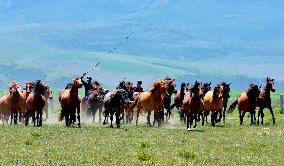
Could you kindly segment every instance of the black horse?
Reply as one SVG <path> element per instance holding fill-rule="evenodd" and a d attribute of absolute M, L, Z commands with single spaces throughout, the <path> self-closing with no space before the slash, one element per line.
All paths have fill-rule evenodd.
<path fill-rule="evenodd" d="M 274 79 L 271 79 L 267 77 L 266 81 L 266 85 L 265 89 L 261 91 L 259 97 L 257 101 L 257 106 L 259 107 L 258 116 L 257 124 L 259 124 L 259 116 L 261 116 L 261 124 L 263 124 L 264 112 L 262 111 L 266 108 L 268 108 L 269 109 L 272 116 L 273 124 L 275 124 L 275 119 L 272 108 L 270 93 L 270 91 L 275 92 L 274 83 Z"/>
<path fill-rule="evenodd" d="M 120 114 L 123 112 L 124 104 L 126 104 L 130 102 L 130 100 L 128 96 L 128 93 L 123 89 L 117 89 L 109 92 L 105 95 L 104 102 L 105 114 L 105 118 L 103 123 L 104 125 L 108 122 L 107 121 L 109 115 L 110 117 L 111 124 L 110 127 L 113 128 L 113 123 L 112 125 L 113 118 L 114 113 L 116 117 L 116 122 L 117 128 L 120 128 Z"/>
<path fill-rule="evenodd" d="M 95 123 L 95 117 L 98 110 L 99 112 L 99 122 L 100 124 L 102 120 L 101 115 L 103 109 L 104 103 L 104 98 L 106 93 L 102 88 L 98 88 L 100 89 L 92 90 L 90 91 L 87 100 L 88 104 L 87 113 L 88 115 L 92 116 L 93 123 L 94 121 Z"/>

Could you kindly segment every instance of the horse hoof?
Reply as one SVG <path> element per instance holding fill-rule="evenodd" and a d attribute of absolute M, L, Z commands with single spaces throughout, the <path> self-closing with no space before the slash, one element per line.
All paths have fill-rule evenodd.
<path fill-rule="evenodd" d="M 109 126 L 112 128 L 113 128 L 113 125 Z"/>
<path fill-rule="evenodd" d="M 186 130 L 191 131 L 192 131 L 192 129 L 190 127 Z"/>
<path fill-rule="evenodd" d="M 103 125 L 106 125 L 106 122 L 103 122 Z"/>
<path fill-rule="evenodd" d="M 120 128 L 120 126 L 117 126 L 117 128 Z"/>

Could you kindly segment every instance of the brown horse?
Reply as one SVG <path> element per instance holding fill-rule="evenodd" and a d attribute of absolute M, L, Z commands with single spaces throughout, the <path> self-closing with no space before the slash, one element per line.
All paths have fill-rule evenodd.
<path fill-rule="evenodd" d="M 222 111 L 223 104 L 222 95 L 222 89 L 219 83 L 214 89 L 213 91 L 209 91 L 205 94 L 204 99 L 204 109 L 202 119 L 202 125 L 204 125 L 204 119 L 206 116 L 206 124 L 207 122 L 207 117 L 211 111 L 211 125 L 214 126 L 215 126 L 216 121 L 218 113 Z"/>
<path fill-rule="evenodd" d="M 271 79 L 267 77 L 266 81 L 266 85 L 265 89 L 261 91 L 259 97 L 257 101 L 257 105 L 259 108 L 258 114 L 258 118 L 257 122 L 259 125 L 259 117 L 261 114 L 261 124 L 263 124 L 264 113 L 263 112 L 264 109 L 267 108 L 269 109 L 272 116 L 273 124 L 275 124 L 275 119 L 272 108 L 271 102 L 270 91 L 275 92 L 274 83 L 274 79 Z"/>
<path fill-rule="evenodd" d="M 231 105 L 229 109 L 229 113 L 230 111 L 231 113 L 238 104 L 239 116 L 240 120 L 240 124 L 241 126 L 243 122 L 243 118 L 246 112 L 250 112 L 251 116 L 251 125 L 254 124 L 255 124 L 255 112 L 257 101 L 260 91 L 258 85 L 252 84 L 251 83 L 249 88 L 246 92 L 242 92 L 238 97 L 237 100 L 233 103 Z"/>
<path fill-rule="evenodd" d="M 220 122 L 222 118 L 222 114 L 223 115 L 223 123 L 225 123 L 225 119 L 227 107 L 228 101 L 230 97 L 230 87 L 231 83 L 228 84 L 224 82 L 221 83 L 221 87 L 223 90 L 222 99 L 223 97 L 223 114 L 222 111 L 221 111 L 219 115 L 219 119 L 217 119 L 217 122 Z"/>
<path fill-rule="evenodd" d="M 202 112 L 203 108 L 203 102 L 200 95 L 200 83 L 196 81 L 192 88 L 191 89 L 191 94 L 186 95 L 183 101 L 183 110 L 187 118 L 187 129 L 190 130 L 192 125 L 194 119 L 195 120 L 195 124 L 193 127 L 194 129 L 197 125 L 196 123 L 197 119 L 197 115 L 201 112 Z"/>
<path fill-rule="evenodd" d="M 174 97 L 174 104 L 171 105 L 171 109 L 173 109 L 175 107 L 177 108 L 180 115 L 180 120 L 181 122 L 184 118 L 185 121 L 184 114 L 182 107 L 184 98 L 188 93 L 191 93 L 188 90 L 189 83 L 185 84 L 187 83 L 182 83 L 181 86 L 180 90 Z"/>
<path fill-rule="evenodd" d="M 162 81 L 155 81 L 149 90 L 140 94 L 138 99 L 137 102 L 137 107 L 136 105 L 137 110 L 136 125 L 138 125 L 139 114 L 143 108 L 148 114 L 147 117 L 147 125 L 151 126 L 150 119 L 151 114 L 152 110 L 156 111 L 165 109 L 163 107 L 163 96 L 166 92 L 167 88 L 164 82 Z M 160 122 L 159 120 L 159 124 L 160 126 Z"/>
<path fill-rule="evenodd" d="M 25 114 L 25 125 L 27 126 L 29 122 L 29 119 L 32 115 L 33 123 L 34 121 L 34 126 L 42 126 L 42 114 L 43 108 L 46 103 L 46 101 L 44 97 L 44 93 L 46 89 L 46 86 L 42 81 L 38 80 L 34 83 L 34 92 L 30 93 L 26 101 L 26 106 L 27 110 Z"/>
<path fill-rule="evenodd" d="M 166 118 L 167 122 L 169 120 L 171 116 L 171 112 L 172 108 L 171 107 L 171 102 L 172 96 L 175 92 L 175 94 L 177 93 L 176 86 L 174 83 L 175 79 L 171 80 L 165 80 L 165 84 L 167 85 L 167 94 L 163 96 L 165 97 L 163 97 L 164 103 L 164 107 L 166 110 Z"/>
<path fill-rule="evenodd" d="M 12 109 L 11 108 L 10 93 L 9 93 L 5 95 L 0 98 L 0 115 L 4 125 L 5 123 L 8 124 L 9 119 L 12 111 L 11 111 Z"/>
<path fill-rule="evenodd" d="M 59 116 L 59 121 L 62 121 L 65 117 L 65 122 L 66 126 L 70 126 L 70 125 L 75 123 L 76 121 L 76 109 L 77 111 L 78 126 L 80 127 L 80 106 L 81 100 L 78 91 L 78 89 L 82 87 L 83 84 L 82 83 L 80 78 L 78 77 L 76 77 L 72 85 L 71 89 L 60 90 L 59 99 L 61 106 L 61 112 Z"/>
<path fill-rule="evenodd" d="M 18 84 L 15 82 L 11 82 L 10 84 L 11 86 L 9 91 L 10 95 L 11 107 L 11 120 L 10 124 L 12 124 L 14 121 L 14 124 L 17 124 L 18 122 L 18 117 L 19 113 L 21 115 L 23 112 L 25 108 L 25 99 L 24 94 L 20 89 L 19 84 Z"/>

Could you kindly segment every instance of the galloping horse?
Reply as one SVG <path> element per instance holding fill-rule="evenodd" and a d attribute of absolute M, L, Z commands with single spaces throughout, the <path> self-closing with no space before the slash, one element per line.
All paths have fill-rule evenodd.
<path fill-rule="evenodd" d="M 236 101 L 231 104 L 229 108 L 229 112 L 233 111 L 236 106 L 238 105 L 239 115 L 240 120 L 240 124 L 241 126 L 243 122 L 243 118 L 246 112 L 250 112 L 251 116 L 251 125 L 255 123 L 255 112 L 257 101 L 257 99 L 259 96 L 260 91 L 258 85 L 252 84 L 250 84 L 250 86 L 247 92 L 242 92 L 238 97 Z"/>
<path fill-rule="evenodd" d="M 80 106 L 81 100 L 79 94 L 78 89 L 82 87 L 83 83 L 82 85 L 81 78 L 77 77 L 72 81 L 74 81 L 73 84 L 67 84 L 69 85 L 65 90 L 61 90 L 59 95 L 59 99 L 61 106 L 61 112 L 59 116 L 59 121 L 62 121 L 65 117 L 65 123 L 67 127 L 76 122 L 76 109 L 77 111 L 78 126 L 81 127 L 80 120 Z M 71 86 L 70 90 L 69 87 L 70 86 Z"/>
<path fill-rule="evenodd" d="M 202 125 L 204 125 L 204 119 L 206 116 L 206 124 L 207 122 L 207 117 L 211 111 L 211 125 L 214 126 L 215 126 L 216 121 L 218 113 L 219 112 L 221 111 L 223 106 L 222 93 L 222 89 L 220 84 L 218 84 L 214 89 L 213 91 L 209 91 L 205 94 L 204 99 L 204 109 L 202 119 Z"/>
<path fill-rule="evenodd" d="M 203 84 L 200 88 L 200 94 L 199 95 L 203 102 L 205 94 L 209 91 L 211 90 L 211 82 L 208 83 L 203 83 Z M 202 112 L 199 112 L 198 114 L 197 121 L 200 121 L 200 117 L 202 116 Z"/>
<path fill-rule="evenodd" d="M 221 84 L 221 88 L 223 89 L 222 99 L 223 97 L 223 123 L 225 123 L 225 116 L 227 108 L 228 99 L 230 98 L 230 87 L 231 83 L 228 84 L 224 82 L 222 82 Z M 219 119 L 217 119 L 217 122 L 220 122 L 222 118 L 222 112 L 221 110 L 219 117 Z"/>
<path fill-rule="evenodd" d="M 9 91 L 10 95 L 11 107 L 11 120 L 10 124 L 12 124 L 14 121 L 14 124 L 17 124 L 18 122 L 18 117 L 19 113 L 21 115 L 24 110 L 26 103 L 25 98 L 23 93 L 20 89 L 19 84 L 18 84 L 15 82 L 11 82 L 10 84 L 11 86 Z"/>
<path fill-rule="evenodd" d="M 187 129 L 190 130 L 192 125 L 194 119 L 195 121 L 195 125 L 193 126 L 194 128 L 197 126 L 196 123 L 197 119 L 197 115 L 201 112 L 202 112 L 203 108 L 203 101 L 201 100 L 200 91 L 200 83 L 196 81 L 192 88 L 191 89 L 191 94 L 186 95 L 183 101 L 183 110 L 187 118 Z"/>
<path fill-rule="evenodd" d="M 172 108 L 171 107 L 171 102 L 172 96 L 175 92 L 176 94 L 176 88 L 174 83 L 175 79 L 171 80 L 165 80 L 165 84 L 167 84 L 167 94 L 163 97 L 164 103 L 164 107 L 166 110 L 166 120 L 169 120 L 171 116 L 171 112 Z"/>
<path fill-rule="evenodd" d="M 186 94 L 190 92 L 187 91 L 189 84 L 188 82 L 188 84 L 184 83 L 181 84 L 180 92 L 177 93 L 174 97 L 174 104 L 172 104 L 171 108 L 172 110 L 175 106 L 178 110 L 180 115 L 180 120 L 181 122 L 184 118 L 184 113 L 182 107 L 183 101 Z"/>
<path fill-rule="evenodd" d="M 261 114 L 261 124 L 263 124 L 264 113 L 263 112 L 264 108 L 268 108 L 269 109 L 272 116 L 273 124 L 275 124 L 275 119 L 272 108 L 271 102 L 270 91 L 275 92 L 274 83 L 274 79 L 271 79 L 267 77 L 266 81 L 266 85 L 265 89 L 261 91 L 259 97 L 257 101 L 257 105 L 259 108 L 258 114 L 258 118 L 257 122 L 259 125 L 259 117 Z"/>
<path fill-rule="evenodd" d="M 117 89 L 112 91 L 111 91 L 106 94 L 104 99 L 105 117 L 103 124 L 105 125 L 107 122 L 108 116 L 110 116 L 111 123 L 110 127 L 113 128 L 113 123 L 112 125 L 113 120 L 113 116 L 115 113 L 116 118 L 116 122 L 117 128 L 120 128 L 120 114 L 123 112 L 124 104 L 126 104 L 130 102 L 130 100 L 128 96 L 128 93 L 123 89 Z"/>
<path fill-rule="evenodd" d="M 35 86 L 34 91 L 35 92 L 30 93 L 26 101 L 26 104 L 27 110 L 25 114 L 25 125 L 27 126 L 29 122 L 29 117 L 32 116 L 34 124 L 34 126 L 42 126 L 42 114 L 43 108 L 46 102 L 45 98 L 44 97 L 44 93 L 46 89 L 46 85 L 42 82 L 43 81 L 37 80 L 34 85 Z"/>
<path fill-rule="evenodd" d="M 167 92 L 166 93 L 167 88 L 164 82 L 162 81 L 155 81 L 149 90 L 140 94 L 137 101 L 137 107 L 136 105 L 137 110 L 136 125 L 138 125 L 139 114 L 143 108 L 148 114 L 147 117 L 147 125 L 151 126 L 150 119 L 151 113 L 153 109 L 156 113 L 159 110 L 163 110 L 163 97 Z M 160 118 L 159 120 L 159 126 L 160 124 Z"/>
<path fill-rule="evenodd" d="M 99 122 L 102 122 L 101 115 L 103 109 L 104 103 L 105 91 L 101 88 L 103 87 L 98 87 L 94 90 L 90 90 L 87 100 L 88 105 L 87 114 L 92 115 L 93 122 L 95 122 L 95 116 L 98 110 L 99 110 Z"/>

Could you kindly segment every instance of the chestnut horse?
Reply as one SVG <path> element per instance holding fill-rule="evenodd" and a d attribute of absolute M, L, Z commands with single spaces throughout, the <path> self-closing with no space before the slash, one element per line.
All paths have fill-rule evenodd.
<path fill-rule="evenodd" d="M 11 107 L 10 94 L 11 93 L 9 93 L 5 95 L 0 98 L 0 114 L 3 124 L 5 124 L 6 123 L 7 125 L 12 111 Z"/>
<path fill-rule="evenodd" d="M 257 106 L 259 107 L 258 116 L 257 124 L 258 123 L 259 125 L 259 117 L 261 114 L 261 124 L 263 124 L 264 113 L 263 112 L 264 109 L 267 108 L 269 109 L 272 116 L 272 120 L 274 125 L 275 123 L 275 119 L 272 108 L 271 102 L 270 91 L 273 92 L 275 92 L 274 83 L 274 79 L 271 79 L 267 77 L 266 81 L 266 85 L 264 90 L 261 91 L 257 102 Z"/>
<path fill-rule="evenodd" d="M 10 95 L 11 107 L 11 120 L 10 124 L 12 124 L 14 121 L 14 124 L 17 124 L 18 122 L 18 117 L 19 113 L 21 115 L 25 108 L 26 103 L 25 99 L 24 94 L 20 89 L 19 84 L 18 84 L 15 82 L 11 82 L 10 84 L 11 86 L 9 91 Z"/>
<path fill-rule="evenodd" d="M 191 90 L 191 94 L 186 95 L 183 101 L 183 110 L 187 118 L 187 129 L 190 130 L 193 123 L 193 120 L 195 120 L 195 124 L 193 127 L 194 129 L 197 125 L 196 123 L 197 119 L 197 115 L 201 112 L 202 112 L 203 108 L 203 101 L 201 100 L 200 89 L 200 83 L 196 81 L 192 88 L 189 90 Z"/>
<path fill-rule="evenodd" d="M 82 87 L 83 84 L 82 83 L 80 78 L 76 76 L 70 90 L 67 86 L 66 88 L 68 89 L 62 90 L 61 90 L 59 95 L 59 99 L 61 106 L 61 112 L 59 116 L 59 121 L 62 121 L 65 117 L 65 123 L 67 127 L 76 122 L 76 109 L 77 111 L 78 126 L 81 127 L 80 120 L 80 108 L 81 100 L 79 94 L 78 89 Z"/>
<path fill-rule="evenodd" d="M 229 113 L 230 111 L 231 113 L 238 104 L 239 116 L 240 120 L 240 124 L 241 126 L 243 122 L 243 118 L 246 112 L 250 112 L 251 116 L 251 125 L 255 123 L 255 112 L 257 101 L 260 91 L 258 85 L 252 84 L 251 83 L 249 88 L 246 92 L 242 92 L 238 97 L 236 101 L 231 104 L 229 108 Z"/>
<path fill-rule="evenodd" d="M 207 117 L 211 111 L 211 125 L 214 126 L 215 126 L 216 121 L 218 113 L 222 111 L 223 104 L 222 95 L 222 89 L 220 84 L 218 84 L 214 89 L 213 91 L 209 91 L 205 94 L 204 99 L 204 109 L 202 119 L 202 125 L 204 125 L 204 119 L 206 116 L 206 124 L 207 122 Z"/>
<path fill-rule="evenodd" d="M 156 113 L 158 110 L 162 110 L 164 109 L 163 106 L 164 102 L 163 101 L 163 96 L 165 95 L 167 88 L 164 82 L 162 81 L 155 81 L 149 90 L 140 94 L 137 101 L 137 107 L 136 105 L 137 110 L 136 125 L 137 127 L 138 123 L 139 115 L 142 109 L 143 109 L 148 113 L 147 118 L 147 125 L 151 126 L 150 119 L 151 113 L 153 109 Z M 159 121 L 159 126 L 160 124 L 160 119 Z"/>
<path fill-rule="evenodd" d="M 46 89 L 46 86 L 42 81 L 38 80 L 34 83 L 34 92 L 30 93 L 26 101 L 26 106 L 27 110 L 25 114 L 25 125 L 27 126 L 29 122 L 29 119 L 32 115 L 33 123 L 34 121 L 34 126 L 42 126 L 42 114 L 43 108 L 46 103 L 46 101 L 44 97 L 44 93 Z"/>

